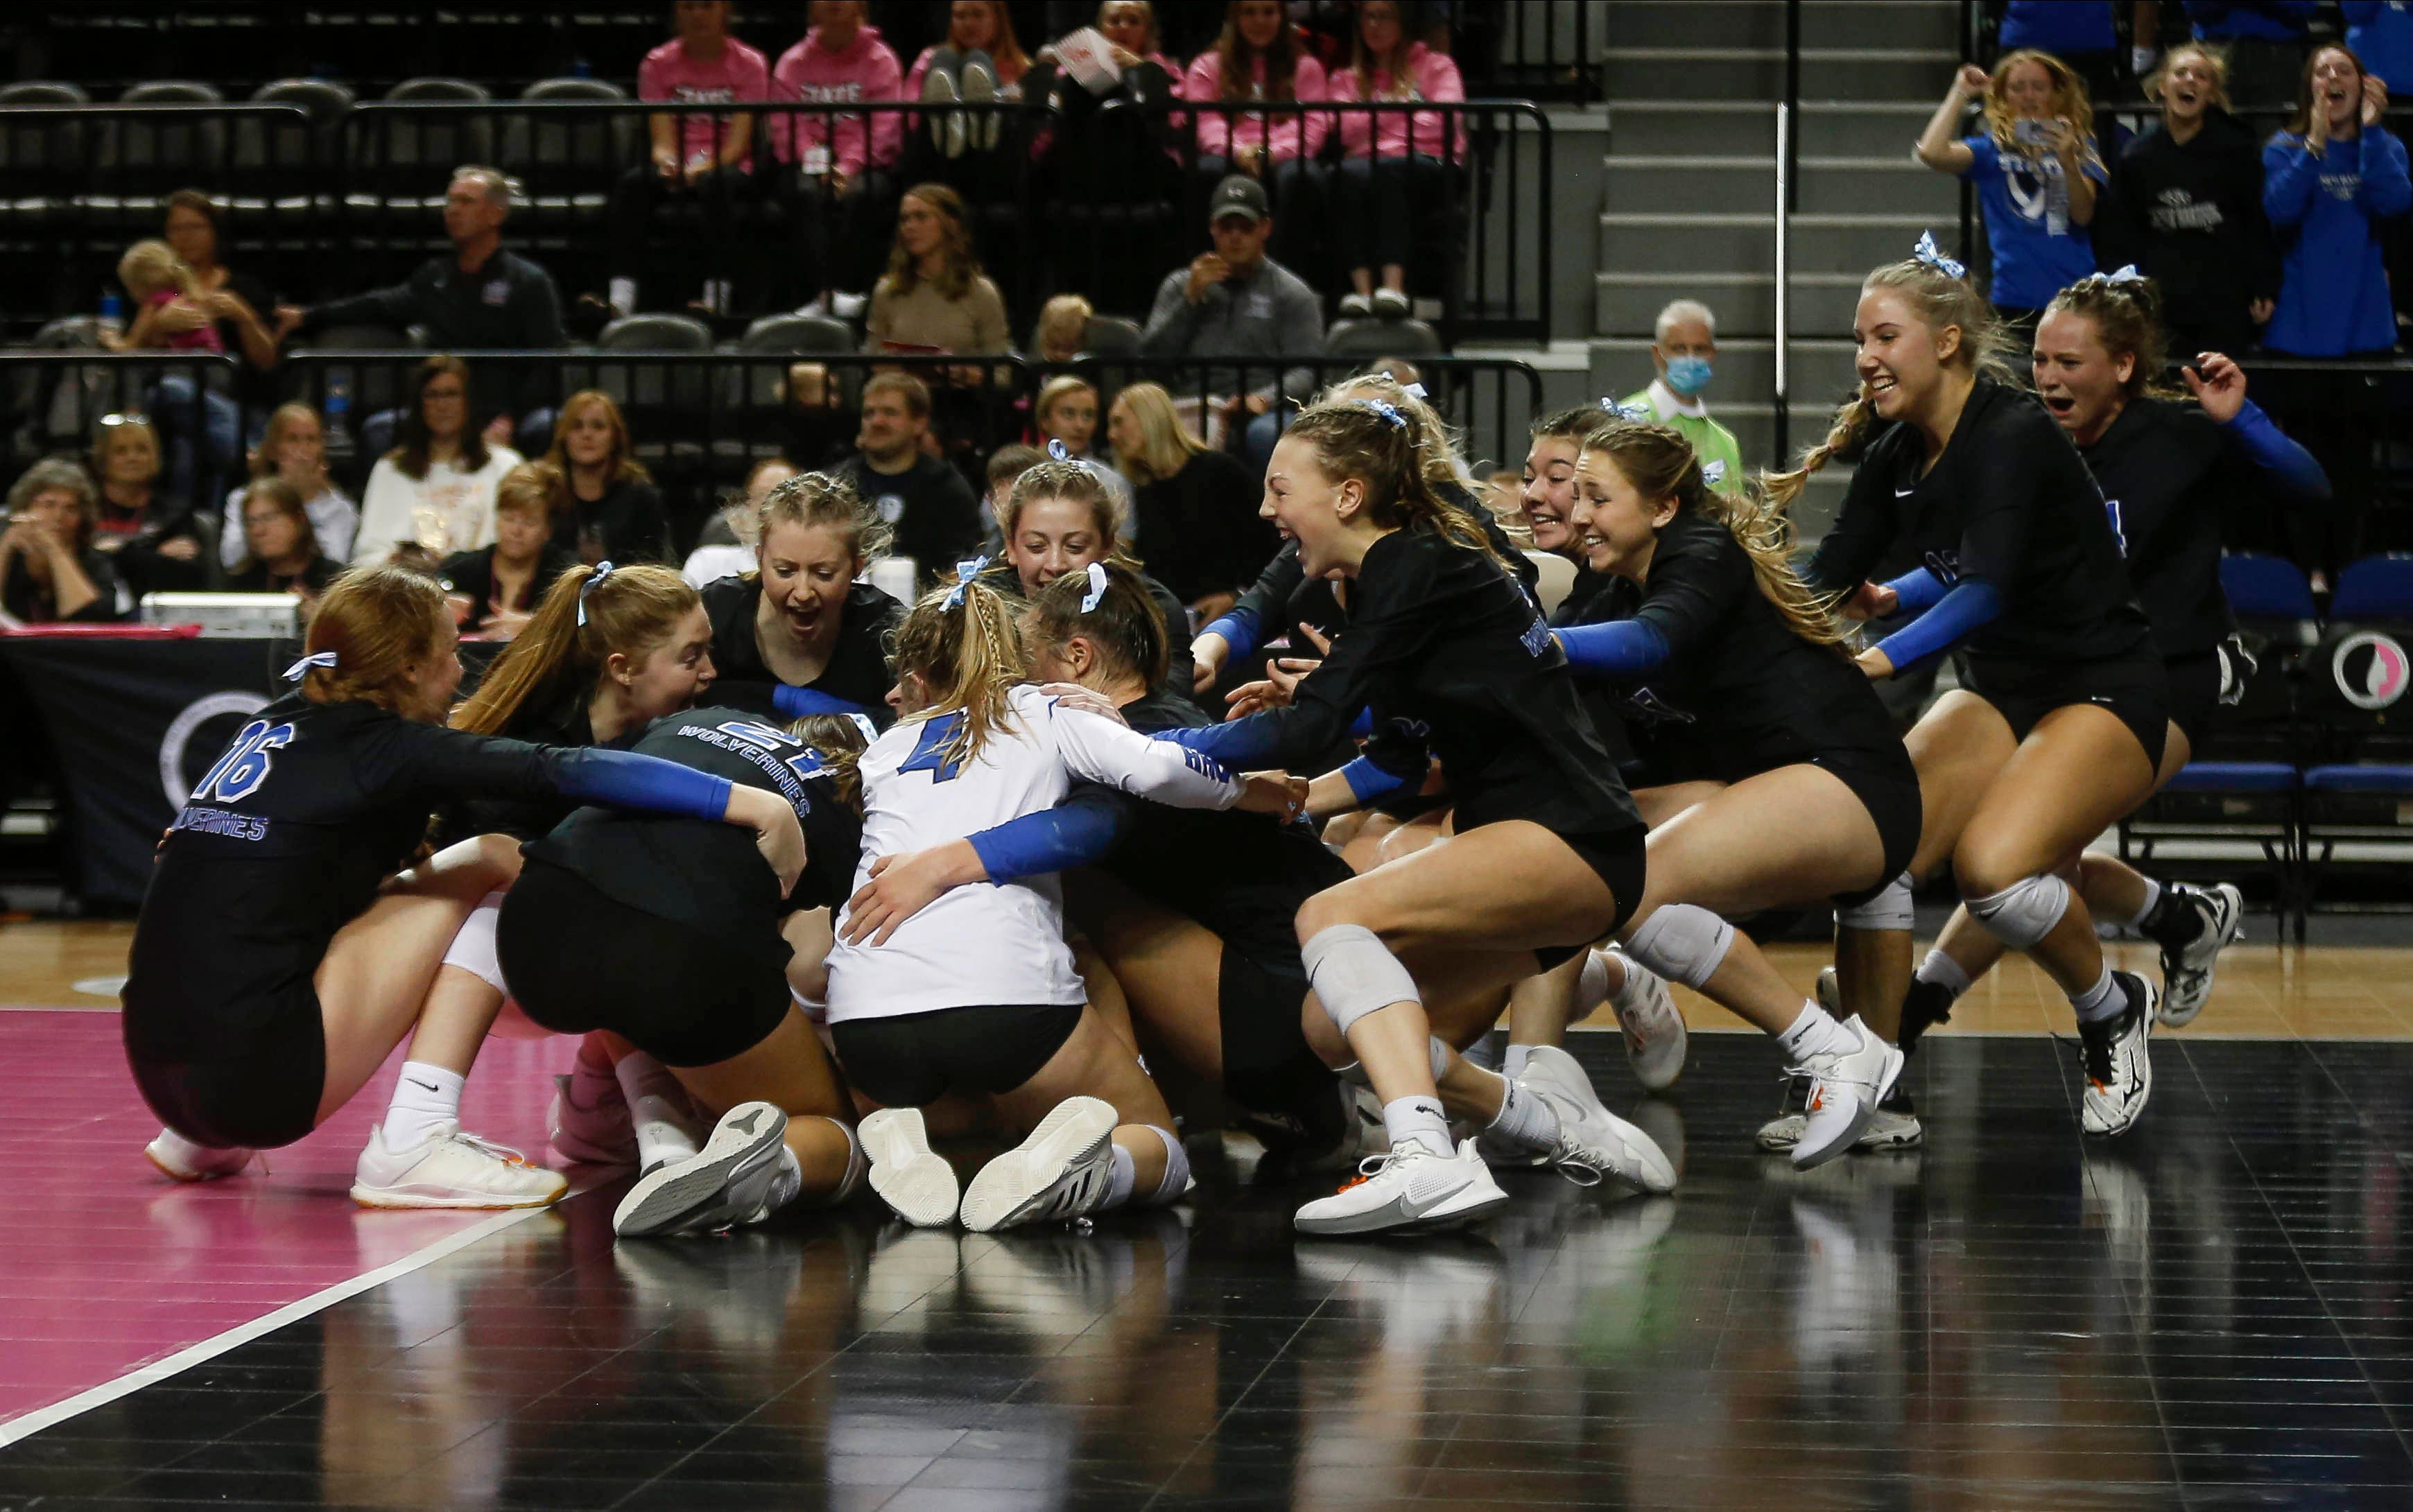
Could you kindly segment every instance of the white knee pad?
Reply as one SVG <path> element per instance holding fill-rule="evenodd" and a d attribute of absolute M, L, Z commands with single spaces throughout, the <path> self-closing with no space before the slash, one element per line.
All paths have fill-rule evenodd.
<path fill-rule="evenodd" d="M 503 892 L 489 893 L 465 921 L 444 956 L 442 964 L 465 970 L 493 986 L 496 990 L 508 994 L 496 950 L 496 923 Z"/>
<path fill-rule="evenodd" d="M 1837 910 L 1836 922 L 1840 927 L 1862 931 L 1910 931 L 1915 922 L 1911 876 L 1906 872 L 1889 882 L 1873 897 L 1861 903 Z"/>
<path fill-rule="evenodd" d="M 1165 1205 L 1178 1200 L 1188 1190 L 1192 1183 L 1191 1164 L 1182 1143 L 1173 1132 L 1157 1125 L 1147 1125 L 1165 1145 L 1167 1156 L 1166 1172 L 1155 1192 L 1144 1200 L 1147 1205 Z"/>
<path fill-rule="evenodd" d="M 1339 925 L 1323 929 L 1303 942 L 1301 956 L 1311 985 L 1324 1010 L 1345 1037 L 1352 1025 L 1365 1015 L 1399 1001 L 1422 1002 L 1414 978 L 1370 930 L 1356 925 Z"/>
<path fill-rule="evenodd" d="M 1715 972 L 1734 942 L 1735 930 L 1729 923 L 1707 910 L 1689 904 L 1668 904 L 1656 910 L 1636 928 L 1624 943 L 1625 954 L 1650 971 L 1700 990 Z"/>
<path fill-rule="evenodd" d="M 1989 897 L 1965 900 L 1971 915 L 2001 942 L 2020 950 L 2031 949 L 2047 936 L 2061 920 L 2068 908 L 2072 892 L 2061 877 L 2046 874 L 2029 878 Z"/>

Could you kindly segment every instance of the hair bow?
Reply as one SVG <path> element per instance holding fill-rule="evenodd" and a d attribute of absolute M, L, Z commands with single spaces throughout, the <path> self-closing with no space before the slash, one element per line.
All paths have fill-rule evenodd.
<path fill-rule="evenodd" d="M 1945 255 L 1941 250 L 1931 230 L 1923 231 L 1915 246 L 1913 256 L 1915 260 L 1937 270 L 1953 278 L 1964 277 L 1967 270 L 1964 264 Z"/>
<path fill-rule="evenodd" d="M 1705 462 L 1701 466 L 1701 472 L 1705 485 L 1713 487 L 1722 482 L 1726 471 L 1725 463 L 1721 459 Z"/>
<path fill-rule="evenodd" d="M 1383 418 L 1393 429 L 1404 429 L 1407 424 L 1406 419 L 1397 408 L 1385 401 L 1372 398 L 1362 398 L 1353 402 Z"/>
<path fill-rule="evenodd" d="M 600 563 L 581 586 L 579 591 L 576 623 L 579 628 L 585 628 L 588 621 L 586 602 L 588 597 L 614 570 L 614 564 L 607 560 Z"/>
<path fill-rule="evenodd" d="M 1603 396 L 1599 401 L 1599 408 L 1609 415 L 1621 420 L 1643 422 L 1655 422 L 1655 411 L 1646 403 L 1624 404 L 1610 396 Z"/>
<path fill-rule="evenodd" d="M 862 713 L 850 713 L 845 717 L 852 721 L 861 732 L 867 743 L 875 741 L 878 737 L 878 731 L 869 718 Z"/>
<path fill-rule="evenodd" d="M 1095 612 L 1107 591 L 1109 577 L 1103 562 L 1093 561 L 1087 565 L 1086 571 L 1088 586 L 1081 601 L 1080 612 L 1086 615 Z"/>
<path fill-rule="evenodd" d="M 1073 455 L 1061 438 L 1051 438 L 1047 445 L 1047 455 L 1055 462 L 1072 464 L 1094 474 L 1098 471 L 1097 467 L 1090 459 Z"/>
<path fill-rule="evenodd" d="M 989 559 L 985 556 L 957 562 L 956 567 L 957 581 L 944 600 L 943 607 L 951 612 L 964 604 L 966 587 L 986 569 Z"/>
<path fill-rule="evenodd" d="M 312 653 L 302 658 L 287 669 L 283 675 L 287 682 L 301 681 L 314 667 L 333 671 L 338 666 L 338 655 L 334 650 L 329 649 Z"/>
<path fill-rule="evenodd" d="M 2142 283 L 2148 281 L 2146 276 L 2133 263 L 2124 265 L 2116 271 L 2105 275 L 2106 281 L 2112 284 Z"/>
<path fill-rule="evenodd" d="M 1420 382 L 1413 382 L 1403 386 L 1402 392 L 1418 400 L 1426 400 L 1429 396 L 1427 387 Z"/>

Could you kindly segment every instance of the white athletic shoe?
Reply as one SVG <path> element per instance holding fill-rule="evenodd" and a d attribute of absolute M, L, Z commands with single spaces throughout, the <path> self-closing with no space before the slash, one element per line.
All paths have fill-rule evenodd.
<path fill-rule="evenodd" d="M 1417 1140 L 1410 1140 L 1361 1164 L 1361 1176 L 1333 1194 L 1303 1205 L 1295 1215 L 1295 1226 L 1304 1234 L 1337 1237 L 1389 1232 L 1411 1233 L 1458 1227 L 1475 1222 L 1509 1200 L 1480 1159 L 1473 1141 L 1460 1142 L 1451 1155 L 1437 1154 Z"/>
<path fill-rule="evenodd" d="M 929 1149 L 923 1113 L 916 1107 L 881 1109 L 865 1116 L 857 1129 L 857 1137 L 868 1164 L 867 1180 L 874 1191 L 895 1212 L 917 1227 L 929 1228 L 952 1224 L 961 1205 L 958 1179 L 951 1164 Z"/>
<path fill-rule="evenodd" d="M 638 1164 L 638 1147 L 629 1106 L 618 1082 L 609 1072 L 597 1073 L 580 1062 L 571 1073 L 555 1075 L 555 1091 L 548 1112 L 549 1144 L 564 1158 L 574 1163 L 615 1166 Z"/>
<path fill-rule="evenodd" d="M 1903 1061 L 1902 1052 L 1871 1032 L 1856 1015 L 1842 1024 L 1854 1042 L 1843 1048 L 1809 1056 L 1792 1069 L 1810 1075 L 1811 1086 L 1803 1127 L 1791 1157 L 1796 1167 L 1808 1170 L 1849 1149 L 1874 1118 L 1877 1107 L 1900 1074 Z"/>
<path fill-rule="evenodd" d="M 1775 1153 L 1789 1153 L 1799 1145 L 1807 1119 L 1806 1110 L 1810 1089 L 1810 1077 L 1787 1073 L 1784 1079 L 1786 1089 L 1780 1115 L 1760 1127 L 1754 1139 L 1759 1149 Z M 1891 1095 L 1878 1106 L 1852 1148 L 1861 1150 L 1913 1149 L 1923 1142 L 1923 1127 L 1915 1110 L 1887 1105 L 1897 1100 Z"/>
<path fill-rule="evenodd" d="M 1581 1067 L 1565 1050 L 1551 1046 L 1532 1046 L 1518 1084 L 1542 1098 L 1557 1117 L 1560 1136 L 1550 1163 L 1577 1185 L 1591 1186 L 1606 1175 L 1651 1193 L 1670 1193 L 1677 1183 L 1673 1165 L 1645 1132 L 1615 1116 L 1602 1104 Z"/>
<path fill-rule="evenodd" d="M 776 1104 L 758 1101 L 739 1104 L 724 1114 L 696 1156 L 667 1164 L 639 1178 L 614 1211 L 614 1231 L 619 1238 L 708 1232 L 752 1221 L 762 1209 L 786 1169 L 780 1158 L 788 1118 Z"/>
<path fill-rule="evenodd" d="M 966 1187 L 959 1215 L 966 1229 L 984 1233 L 1026 1223 L 1075 1218 L 1099 1209 L 1104 1204 L 1112 1180 L 1111 1135 L 1119 1119 L 1112 1104 L 1094 1097 L 1077 1096 L 1066 1100 L 1049 1113 L 1022 1143 L 989 1161 Z"/>
<path fill-rule="evenodd" d="M 2182 946 L 2162 948 L 2163 995 L 2158 1022 L 2169 1027 L 2181 1027 L 2197 1017 L 2210 996 L 2219 954 L 2242 937 L 2243 896 L 2236 886 L 2224 882 L 2209 887 L 2171 884 L 2198 912 L 2204 925 L 2194 940 Z"/>
<path fill-rule="evenodd" d="M 179 1182 L 190 1183 L 228 1178 L 242 1172 L 257 1153 L 248 1148 L 212 1149 L 194 1146 L 179 1136 L 171 1141 L 171 1132 L 164 1129 L 159 1136 L 145 1146 L 144 1154 L 161 1172 Z"/>
<path fill-rule="evenodd" d="M 548 1206 L 562 1196 L 568 1182 L 558 1172 L 531 1164 L 517 1151 L 466 1133 L 449 1119 L 421 1144 L 397 1150 L 388 1149 L 380 1124 L 358 1159 L 351 1198 L 362 1207 L 384 1208 L 446 1208 L 501 1209 Z"/>
<path fill-rule="evenodd" d="M 1609 1003 L 1621 1029 L 1630 1063 L 1638 1081 L 1649 1090 L 1657 1091 L 1670 1088 L 1680 1077 L 1686 1062 L 1688 1038 L 1686 1026 L 1664 980 L 1622 952 L 1613 950 L 1624 966 L 1624 986 L 1610 995 Z"/>
<path fill-rule="evenodd" d="M 2081 1098 L 2081 1127 L 2087 1134 L 2111 1136 L 2125 1133 L 2140 1117 L 2151 1094 L 2152 1075 L 2147 1044 L 2155 1017 L 2155 992 L 2140 976 L 2118 971 L 2113 975 L 2127 997 L 2127 1007 L 2114 1018 L 2080 1025 L 2087 1084 Z"/>

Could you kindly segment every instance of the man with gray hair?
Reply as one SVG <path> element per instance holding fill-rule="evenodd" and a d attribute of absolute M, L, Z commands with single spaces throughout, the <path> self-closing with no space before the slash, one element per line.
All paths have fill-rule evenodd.
<path fill-rule="evenodd" d="M 1657 375 L 1646 389 L 1621 401 L 1624 408 L 1647 408 L 1657 422 L 1673 428 L 1688 440 L 1706 469 L 1715 471 L 1712 487 L 1739 494 L 1744 484 L 1738 442 L 1731 431 L 1710 418 L 1699 395 L 1711 379 L 1716 350 L 1713 314 L 1703 303 L 1682 298 L 1668 304 L 1657 316 L 1651 353 Z"/>

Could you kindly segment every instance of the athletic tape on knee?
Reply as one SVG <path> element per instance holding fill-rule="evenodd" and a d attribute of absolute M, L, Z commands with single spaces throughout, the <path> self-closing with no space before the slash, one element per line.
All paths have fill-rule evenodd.
<path fill-rule="evenodd" d="M 2058 876 L 2046 874 L 2026 879 L 1989 897 L 1965 901 L 1971 915 L 1999 941 L 2016 949 L 2028 950 L 2048 936 L 2066 912 L 2072 894 L 2066 882 Z"/>
<path fill-rule="evenodd" d="M 1178 1200 L 1189 1188 L 1192 1178 L 1191 1164 L 1183 1145 L 1173 1132 L 1157 1125 L 1147 1125 L 1164 1144 L 1167 1156 L 1166 1171 L 1157 1189 L 1144 1201 L 1148 1205 L 1164 1205 Z"/>
<path fill-rule="evenodd" d="M 1716 971 L 1734 943 L 1735 930 L 1728 922 L 1705 909 L 1687 904 L 1668 904 L 1656 910 L 1624 941 L 1625 955 L 1659 975 L 1700 990 Z"/>
<path fill-rule="evenodd" d="M 500 992 L 509 993 L 499 963 L 496 943 L 496 923 L 503 893 L 490 893 L 466 917 L 443 958 L 443 964 L 459 968 L 480 978 Z"/>
<path fill-rule="evenodd" d="M 1437 1082 L 1446 1074 L 1454 1052 L 1451 1046 L 1438 1036 L 1429 1036 L 1429 1051 L 1431 1074 Z"/>
<path fill-rule="evenodd" d="M 1873 897 L 1860 903 L 1837 910 L 1836 920 L 1839 926 L 1861 931 L 1911 930 L 1915 918 L 1912 883 L 1909 874 L 1905 872 L 1889 882 Z"/>
<path fill-rule="evenodd" d="M 1344 1036 L 1357 1020 L 1390 1004 L 1405 1001 L 1421 1002 L 1421 996 L 1410 973 L 1369 929 L 1355 925 L 1339 925 L 1323 929 L 1304 942 L 1301 954 L 1311 985 L 1325 1013 Z"/>

